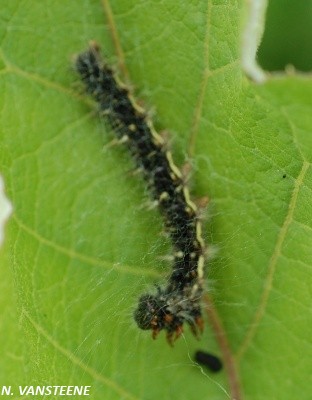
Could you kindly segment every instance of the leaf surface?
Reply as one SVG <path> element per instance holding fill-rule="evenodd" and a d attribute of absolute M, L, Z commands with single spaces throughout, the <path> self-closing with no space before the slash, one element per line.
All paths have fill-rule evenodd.
<path fill-rule="evenodd" d="M 72 56 L 86 48 L 89 40 L 97 39 L 110 62 L 118 64 L 112 38 L 112 27 L 100 2 L 91 0 L 58 2 L 11 0 L 0 11 L 1 56 L 0 61 L 0 170 L 15 212 L 6 231 L 6 244 L 1 250 L 1 316 L 0 335 L 3 345 L 0 376 L 2 384 L 91 385 L 92 399 L 189 399 L 208 398 L 218 400 L 230 398 L 226 374 L 211 375 L 200 369 L 191 359 L 198 347 L 220 354 L 212 329 L 207 325 L 200 343 L 188 331 L 171 349 L 162 334 L 154 343 L 147 332 L 138 331 L 132 317 L 138 296 L 164 280 L 169 267 L 160 257 L 170 253 L 170 245 L 162 235 L 162 222 L 157 210 L 147 210 L 148 191 L 139 176 L 131 176 L 132 162 L 125 149 L 105 147 L 114 136 L 97 117 L 92 102 L 84 95 L 71 65 Z M 309 400 L 312 352 L 311 345 L 312 229 L 311 218 L 312 156 L 311 77 L 297 75 L 272 78 L 262 85 L 256 85 L 246 78 L 240 67 L 240 45 L 244 4 L 238 1 L 182 2 L 171 0 L 165 2 L 117 0 L 110 5 L 115 28 L 125 56 L 125 63 L 138 97 L 143 99 L 146 109 L 154 108 L 156 128 L 168 130 L 173 154 L 177 164 L 182 165 L 190 148 L 194 145 L 191 161 L 193 168 L 191 190 L 195 197 L 209 195 L 210 201 L 204 233 L 207 244 L 217 246 L 217 255 L 207 263 L 207 283 L 237 363 L 244 399 L 294 399 Z"/>

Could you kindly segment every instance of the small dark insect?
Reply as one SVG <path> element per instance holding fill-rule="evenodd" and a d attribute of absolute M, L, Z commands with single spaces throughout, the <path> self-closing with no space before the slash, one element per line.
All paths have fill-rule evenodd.
<path fill-rule="evenodd" d="M 206 352 L 201 351 L 197 351 L 194 357 L 196 362 L 201 365 L 207 367 L 210 371 L 215 372 L 219 372 L 222 368 L 222 363 L 220 359 L 216 356 Z"/>

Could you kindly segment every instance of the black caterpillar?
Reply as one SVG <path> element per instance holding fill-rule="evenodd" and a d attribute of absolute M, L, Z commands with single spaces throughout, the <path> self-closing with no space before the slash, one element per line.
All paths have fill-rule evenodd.
<path fill-rule="evenodd" d="M 169 343 L 179 337 L 183 331 L 183 323 L 187 322 L 190 326 L 193 333 L 197 336 L 203 329 L 203 323 L 200 304 L 203 290 L 203 282 L 205 245 L 201 233 L 201 225 L 196 205 L 191 201 L 188 189 L 185 184 L 181 173 L 174 163 L 171 154 L 166 148 L 163 138 L 157 134 L 145 111 L 136 103 L 126 86 L 118 80 L 113 71 L 106 63 L 101 61 L 99 47 L 94 41 L 88 49 L 76 57 L 75 66 L 85 86 L 87 91 L 99 105 L 100 112 L 106 119 L 114 130 L 119 141 L 125 143 L 133 156 L 137 165 L 141 170 L 151 192 L 153 199 L 157 201 L 160 210 L 164 218 L 165 227 L 170 236 L 174 250 L 174 259 L 172 271 L 167 284 L 162 287 L 158 286 L 155 294 L 145 294 L 140 297 L 134 318 L 140 329 L 147 330 L 151 329 L 154 339 L 162 329 L 166 330 Z"/>

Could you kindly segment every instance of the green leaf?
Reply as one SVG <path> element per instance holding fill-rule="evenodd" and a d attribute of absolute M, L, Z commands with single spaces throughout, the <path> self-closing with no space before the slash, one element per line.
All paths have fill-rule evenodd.
<path fill-rule="evenodd" d="M 131 317 L 139 296 L 164 280 L 170 268 L 160 257 L 170 253 L 170 244 L 162 235 L 162 222 L 157 210 L 147 210 L 148 193 L 140 176 L 131 176 L 133 164 L 125 149 L 104 147 L 114 137 L 94 113 L 95 106 L 83 93 L 71 65 L 72 56 L 86 48 L 89 40 L 97 39 L 110 62 L 117 64 L 118 54 L 111 36 L 113 21 L 137 97 L 144 100 L 146 108 L 156 110 L 155 123 L 159 130 L 168 129 L 174 158 L 180 166 L 193 143 L 191 192 L 197 197 L 209 195 L 208 219 L 205 223 L 204 234 L 206 242 L 218 248 L 216 256 L 207 263 L 207 284 L 239 371 L 240 387 L 245 399 L 309 399 L 312 355 L 311 340 L 311 251 L 312 121 L 311 112 L 312 84 L 310 75 L 273 76 L 260 86 L 245 77 L 240 65 L 242 22 L 246 12 L 244 4 L 238 1 L 180 2 L 169 0 L 164 2 L 116 0 L 110 4 L 112 21 L 107 16 L 108 2 L 10 0 L 0 11 L 1 56 L 0 61 L 0 169 L 14 212 L 7 228 L 5 245 L 1 250 L 1 312 L 0 336 L 2 344 L 0 383 L 13 386 L 14 398 L 19 396 L 17 385 L 91 385 L 91 399 L 227 399 L 230 395 L 227 374 L 211 375 L 193 363 L 193 353 L 199 348 L 221 355 L 213 328 L 208 323 L 200 343 L 188 332 L 170 349 L 163 334 L 154 342 L 148 332 L 139 331 Z"/>

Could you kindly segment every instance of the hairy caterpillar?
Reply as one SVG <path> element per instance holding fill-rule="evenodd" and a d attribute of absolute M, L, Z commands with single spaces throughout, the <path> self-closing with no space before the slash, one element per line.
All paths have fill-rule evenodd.
<path fill-rule="evenodd" d="M 165 227 L 170 236 L 174 251 L 173 255 L 174 259 L 171 273 L 166 285 L 157 287 L 155 293 L 144 294 L 140 297 L 134 318 L 139 328 L 151 331 L 154 339 L 162 329 L 166 331 L 169 344 L 179 337 L 183 331 L 184 322 L 189 324 L 193 333 L 197 336 L 203 329 L 203 323 L 200 303 L 203 290 L 203 280 L 205 257 L 205 247 L 201 232 L 201 225 L 196 205 L 191 201 L 188 189 L 185 184 L 182 174 L 173 162 L 171 153 L 167 150 L 164 140 L 155 130 L 145 111 L 136 103 L 129 90 L 115 75 L 113 71 L 106 63 L 101 60 L 99 47 L 96 43 L 92 42 L 87 50 L 76 57 L 75 67 L 85 85 L 87 91 L 98 104 L 100 112 L 106 119 L 114 131 L 119 141 L 125 143 L 133 157 L 137 165 L 141 170 L 150 190 L 152 197 L 157 202 L 164 221 Z"/>

